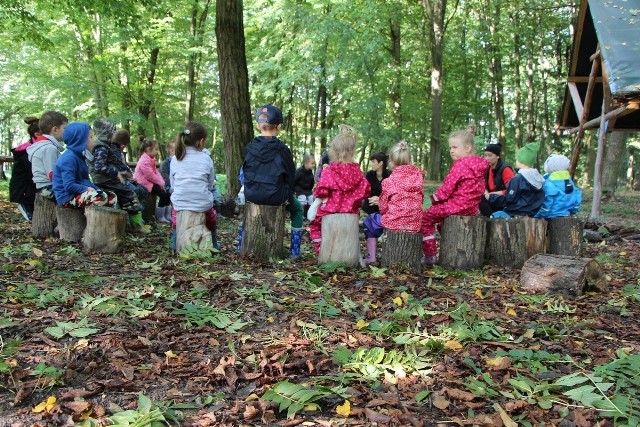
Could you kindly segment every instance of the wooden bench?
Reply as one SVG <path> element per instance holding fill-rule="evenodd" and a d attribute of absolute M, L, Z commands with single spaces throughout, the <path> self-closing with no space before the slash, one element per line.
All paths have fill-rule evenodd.
<path fill-rule="evenodd" d="M 329 262 L 335 262 L 344 264 L 350 267 L 360 266 L 364 264 L 361 254 L 359 236 L 359 216 L 356 214 L 339 213 L 323 216 L 321 227 L 322 237 L 318 259 L 318 264 L 323 264 Z"/>
<path fill-rule="evenodd" d="M 487 231 L 486 218 L 482 216 L 450 216 L 445 219 L 442 226 L 440 245 L 440 256 L 439 263 L 443 268 L 452 269 L 469 270 L 482 268 L 484 262 Z"/>
<path fill-rule="evenodd" d="M 122 210 L 108 207 L 93 206 L 85 207 L 86 226 L 82 240 L 84 251 L 90 253 L 94 252 L 101 253 L 118 253 L 123 250 L 125 238 L 125 233 L 128 216 L 126 212 Z"/>
<path fill-rule="evenodd" d="M 391 267 L 399 265 L 405 265 L 412 270 L 417 271 L 421 270 L 422 246 L 422 234 L 415 232 L 407 232 L 392 230 L 386 230 L 386 240 L 384 244 L 382 252 L 381 265 L 384 267 Z"/>
<path fill-rule="evenodd" d="M 251 255 L 263 259 L 269 259 L 270 257 L 283 258 L 287 255 L 284 246 L 285 224 L 285 220 L 287 212 L 284 206 L 273 206 L 259 205 L 247 202 L 245 206 L 245 210 L 243 222 L 243 229 L 240 253 L 242 256 Z"/>

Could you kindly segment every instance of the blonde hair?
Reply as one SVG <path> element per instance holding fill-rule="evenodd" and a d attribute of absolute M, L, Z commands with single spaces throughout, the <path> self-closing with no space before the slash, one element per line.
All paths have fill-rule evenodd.
<path fill-rule="evenodd" d="M 412 163 L 412 157 L 408 145 L 406 141 L 402 140 L 391 148 L 389 151 L 389 159 L 395 166 L 408 165 Z"/>
<path fill-rule="evenodd" d="M 343 124 L 339 125 L 340 134 L 335 137 L 330 144 L 328 151 L 329 158 L 331 162 L 342 163 L 349 163 L 353 162 L 357 140 L 357 132 L 353 127 Z"/>
<path fill-rule="evenodd" d="M 450 134 L 449 139 L 449 140 L 456 139 L 461 141 L 464 145 L 469 147 L 474 148 L 475 144 L 475 140 L 473 134 L 469 132 L 466 130 L 458 130 L 460 131 L 455 131 Z"/>

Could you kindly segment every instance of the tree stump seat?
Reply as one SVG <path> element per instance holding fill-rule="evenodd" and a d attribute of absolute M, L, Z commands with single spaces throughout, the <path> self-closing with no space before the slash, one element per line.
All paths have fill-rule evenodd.
<path fill-rule="evenodd" d="M 421 269 L 422 247 L 422 235 L 417 232 L 407 232 L 392 230 L 386 230 L 386 240 L 384 244 L 382 252 L 381 265 L 384 267 L 392 267 L 398 265 L 406 265 L 411 269 L 417 271 Z"/>
<path fill-rule="evenodd" d="M 245 206 L 245 210 L 243 222 L 243 231 L 240 254 L 244 256 L 249 254 L 261 259 L 269 259 L 270 257 L 283 258 L 286 253 L 284 248 L 285 220 L 287 212 L 284 206 L 275 206 L 259 205 L 247 202 Z"/>
<path fill-rule="evenodd" d="M 454 215 L 446 218 L 443 223 L 441 232 L 439 264 L 444 268 L 449 269 L 471 270 L 481 268 L 484 260 L 487 231 L 486 218 L 482 216 L 458 216 Z"/>
<path fill-rule="evenodd" d="M 147 193 L 140 201 L 143 208 L 142 212 L 142 217 L 145 224 L 154 225 L 158 222 L 155 216 L 155 211 L 157 204 L 157 196 L 151 193 Z"/>
<path fill-rule="evenodd" d="M 486 249 L 485 255 L 487 260 L 496 264 L 496 265 L 517 268 L 521 268 L 527 259 L 528 247 L 528 241 L 527 230 L 524 218 L 517 217 L 511 218 L 492 218 L 488 220 L 487 232 Z"/>
<path fill-rule="evenodd" d="M 527 238 L 527 259 L 539 253 L 545 253 L 547 238 L 547 220 L 528 217 L 523 217 L 525 225 L 525 231 Z"/>
<path fill-rule="evenodd" d="M 323 216 L 321 227 L 322 237 L 318 259 L 318 264 L 323 264 L 329 262 L 335 262 L 344 264 L 349 267 L 355 267 L 363 264 L 360 248 L 359 233 L 359 215 L 355 214 L 341 213 L 336 213 Z"/>
<path fill-rule="evenodd" d="M 31 224 L 31 233 L 34 238 L 47 238 L 53 236 L 57 220 L 56 213 L 56 204 L 54 200 L 42 196 L 41 194 L 37 193 L 35 197 L 35 205 L 34 212 Z"/>
<path fill-rule="evenodd" d="M 599 265 L 594 259 L 569 256 L 563 256 L 547 254 L 537 254 L 526 261 L 521 271 L 520 281 L 523 288 L 532 293 L 549 293 L 572 297 L 581 296 L 586 290 L 593 289 L 604 292 L 608 289 L 607 280 Z"/>
<path fill-rule="evenodd" d="M 184 211 L 177 211 L 176 220 L 176 251 L 180 253 L 187 249 L 195 251 L 210 251 L 213 247 L 213 241 L 211 232 L 206 226 L 206 217 L 204 212 Z"/>
<path fill-rule="evenodd" d="M 125 233 L 128 216 L 126 212 L 119 209 L 109 207 L 93 206 L 85 207 L 86 226 L 82 240 L 85 252 L 91 253 L 95 252 L 108 254 L 122 252 L 124 245 Z"/>
<path fill-rule="evenodd" d="M 55 207 L 56 213 L 59 235 L 60 239 L 77 243 L 81 242 L 86 225 L 85 208 L 74 208 L 70 207 L 68 208 L 58 205 Z"/>
<path fill-rule="evenodd" d="M 583 225 L 583 221 L 576 216 L 568 216 L 548 219 L 548 253 L 557 255 L 572 256 L 580 256 L 582 251 Z"/>

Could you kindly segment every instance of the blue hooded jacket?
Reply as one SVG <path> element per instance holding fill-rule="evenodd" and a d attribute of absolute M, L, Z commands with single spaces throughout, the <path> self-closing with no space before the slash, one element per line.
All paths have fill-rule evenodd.
<path fill-rule="evenodd" d="M 582 199 L 582 194 L 580 189 L 576 187 L 568 171 L 562 170 L 545 175 L 545 182 L 543 187 L 545 194 L 544 203 L 538 212 L 535 217 L 540 218 L 549 218 L 564 217 L 576 214 L 580 207 Z"/>
<path fill-rule="evenodd" d="M 82 122 L 75 122 L 67 125 L 63 133 L 63 138 L 67 147 L 66 151 L 57 159 L 53 173 L 53 190 L 57 204 L 62 205 L 70 201 L 76 196 L 84 192 L 90 187 L 99 190 L 89 179 L 89 169 L 85 161 L 84 155 L 89 137 L 90 131 L 90 124 Z"/>

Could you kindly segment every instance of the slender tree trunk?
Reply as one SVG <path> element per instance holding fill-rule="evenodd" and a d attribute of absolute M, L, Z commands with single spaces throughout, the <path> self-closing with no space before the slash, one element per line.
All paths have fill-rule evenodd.
<path fill-rule="evenodd" d="M 185 117 L 188 122 L 193 120 L 196 103 L 196 95 L 198 75 L 198 70 L 201 59 L 201 54 L 195 49 L 189 56 L 187 67 L 187 72 L 188 76 L 187 85 L 186 104 Z M 204 43 L 204 36 L 210 2 L 210 0 L 205 1 L 201 14 L 199 4 L 201 0 L 193 0 L 191 15 L 191 23 L 190 30 L 192 39 L 191 42 L 193 47 L 202 47 Z"/>
<path fill-rule="evenodd" d="M 320 144 L 321 150 L 324 150 L 327 145 L 327 88 L 323 82 L 319 88 L 320 104 L 319 108 L 320 134 Z M 323 77 L 323 81 L 327 78 L 325 77 L 324 68 L 322 73 Z"/>
<path fill-rule="evenodd" d="M 423 0 L 423 5 L 431 21 L 429 32 L 431 60 L 431 118 L 430 141 L 430 163 L 427 173 L 428 179 L 433 180 L 439 180 L 441 176 L 441 165 L 442 141 L 441 137 L 442 129 L 442 99 L 443 95 L 442 82 L 444 38 L 446 5 L 446 0 Z"/>
<path fill-rule="evenodd" d="M 489 74 L 492 82 L 493 90 L 493 94 L 492 98 L 498 142 L 506 147 L 506 125 L 504 109 L 504 87 L 502 65 L 502 55 L 500 51 L 499 32 L 499 26 L 501 14 L 501 8 L 499 0 L 495 0 L 491 6 L 491 0 L 486 0 L 485 5 L 488 16 L 487 24 L 489 31 L 489 40 L 487 44 L 487 50 L 489 54 Z"/>
<path fill-rule="evenodd" d="M 402 70 L 401 47 L 401 14 L 399 12 L 389 20 L 390 34 L 390 51 L 393 61 L 394 75 L 394 79 L 391 91 L 392 110 L 393 112 L 394 123 L 399 136 L 402 137 L 402 109 L 401 92 Z"/>
<path fill-rule="evenodd" d="M 617 131 L 609 134 L 607 140 L 603 163 L 608 166 L 603 168 L 602 183 L 602 195 L 604 200 L 614 199 L 618 180 L 622 172 L 627 150 L 626 146 L 627 136 L 627 132 L 621 131 Z"/>
<path fill-rule="evenodd" d="M 521 58 L 520 34 L 516 32 L 514 35 L 514 62 L 513 66 L 514 70 L 514 93 L 515 97 L 514 104 L 514 115 L 515 137 L 515 151 L 516 151 L 523 146 L 522 135 L 521 101 L 521 83 L 520 66 L 522 61 Z M 512 16 L 511 19 L 512 24 L 515 24 L 517 17 Z"/>
<path fill-rule="evenodd" d="M 247 66 L 245 51 L 245 39 L 243 25 L 243 0 L 216 0 L 216 32 L 220 88 L 220 100 L 225 159 L 225 170 L 227 177 L 227 199 L 233 199 L 239 190 L 240 186 L 238 176 L 243 160 L 243 152 L 245 145 L 249 143 L 253 137 L 252 117 L 250 104 Z"/>
<path fill-rule="evenodd" d="M 526 130 L 526 143 L 533 142 L 536 140 L 535 126 L 536 122 L 535 105 L 535 99 L 534 92 L 535 94 L 534 77 L 534 69 L 533 52 L 530 50 L 527 63 L 527 77 L 526 81 L 527 91 L 527 107 Z"/>
<path fill-rule="evenodd" d="M 151 51 L 149 63 L 149 68 L 146 83 L 142 95 L 142 102 L 139 108 L 139 113 L 147 120 L 149 120 L 154 99 L 153 96 L 153 85 L 154 85 L 160 49 L 159 47 L 154 47 Z M 145 132 L 141 122 L 138 131 L 142 134 Z"/>

